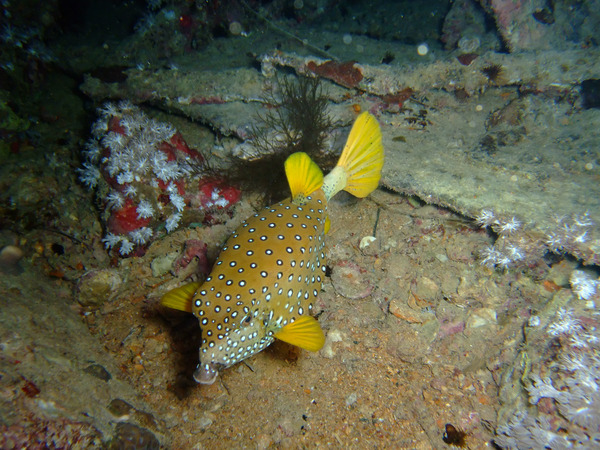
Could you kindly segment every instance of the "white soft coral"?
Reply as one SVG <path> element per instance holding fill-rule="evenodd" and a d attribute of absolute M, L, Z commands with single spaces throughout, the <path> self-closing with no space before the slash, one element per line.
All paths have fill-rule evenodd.
<path fill-rule="evenodd" d="M 482 227 L 490 226 L 499 223 L 499 222 L 492 210 L 483 209 L 477 217 L 475 217 L 476 223 Z"/>
<path fill-rule="evenodd" d="M 574 270 L 571 275 L 570 282 L 573 292 L 577 295 L 579 299 L 585 300 L 589 300 L 597 294 L 598 284 L 599 284 L 598 280 L 594 279 L 590 274 L 584 271 L 580 270 Z"/>
<path fill-rule="evenodd" d="M 83 163 L 83 169 L 77 169 L 80 175 L 79 180 L 90 189 L 96 187 L 101 177 L 101 173 L 97 167 L 90 163 Z"/>
<path fill-rule="evenodd" d="M 166 230 L 170 233 L 171 232 L 177 228 L 182 217 L 182 213 L 174 213 L 174 214 L 167 218 L 165 226 Z"/>
<path fill-rule="evenodd" d="M 110 249 L 117 245 L 123 238 L 122 236 L 113 234 L 114 233 L 107 233 L 107 235 L 101 240 L 104 244 L 106 249 Z"/>
<path fill-rule="evenodd" d="M 138 218 L 151 218 L 154 214 L 154 209 L 152 205 L 149 201 L 145 200 L 141 200 L 138 206 L 137 207 L 136 211 L 138 215 Z"/>
<path fill-rule="evenodd" d="M 551 398 L 557 400 L 561 398 L 564 394 L 553 386 L 552 381 L 550 377 L 546 377 L 542 379 L 539 375 L 535 374 L 531 374 L 530 378 L 532 382 L 530 386 L 526 387 L 529 393 L 529 401 L 533 404 L 537 404 L 541 398 Z"/>
<path fill-rule="evenodd" d="M 582 329 L 582 327 L 579 321 L 573 317 L 573 310 L 571 309 L 560 308 L 557 312 L 557 320 L 549 325 L 548 329 L 548 333 L 555 336 L 562 335 L 571 335 L 579 333 Z"/>

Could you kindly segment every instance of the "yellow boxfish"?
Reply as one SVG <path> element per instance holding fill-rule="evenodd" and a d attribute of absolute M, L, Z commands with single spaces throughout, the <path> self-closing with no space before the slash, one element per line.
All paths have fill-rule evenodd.
<path fill-rule="evenodd" d="M 365 111 L 355 121 L 337 165 L 326 177 L 305 152 L 291 154 L 285 162 L 285 170 L 291 192 L 291 198 L 266 208 L 243 222 L 227 240 L 210 274 L 203 283 L 191 283 L 167 292 L 160 302 L 165 306 L 193 313 L 199 320 L 202 334 L 199 352 L 199 362 L 193 378 L 199 383 L 212 384 L 220 371 L 251 356 L 267 347 L 276 338 L 310 351 L 319 351 L 324 344 L 325 337 L 316 319 L 310 315 L 314 301 L 322 286 L 326 264 L 324 250 L 324 236 L 329 229 L 328 202 L 339 191 L 344 190 L 358 197 L 365 197 L 378 186 L 384 157 L 380 129 L 376 119 Z"/>

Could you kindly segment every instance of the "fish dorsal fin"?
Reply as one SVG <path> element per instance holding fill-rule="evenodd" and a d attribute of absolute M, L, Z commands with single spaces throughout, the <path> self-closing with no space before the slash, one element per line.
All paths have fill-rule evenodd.
<path fill-rule="evenodd" d="M 305 203 L 305 198 L 323 186 L 323 173 L 316 163 L 304 152 L 296 152 L 289 156 L 285 162 L 285 170 L 291 193 L 291 197 L 294 203 L 301 204 Z"/>
<path fill-rule="evenodd" d="M 192 304 L 194 296 L 196 292 L 202 283 L 197 282 L 193 282 L 174 289 L 166 293 L 161 299 L 161 305 L 170 308 L 192 313 Z"/>
<path fill-rule="evenodd" d="M 292 323 L 285 326 L 278 332 L 274 334 L 274 337 L 285 342 L 301 348 L 307 350 L 315 352 L 322 348 L 325 342 L 325 337 L 321 328 L 316 319 L 310 316 L 301 316 Z"/>

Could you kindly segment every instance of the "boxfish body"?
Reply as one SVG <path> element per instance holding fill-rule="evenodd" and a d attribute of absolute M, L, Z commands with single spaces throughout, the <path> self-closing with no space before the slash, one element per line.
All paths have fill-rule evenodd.
<path fill-rule="evenodd" d="M 324 334 L 316 319 L 310 315 L 323 283 L 326 261 L 324 252 L 325 236 L 329 228 L 328 202 L 339 190 L 345 190 L 358 197 L 365 197 L 377 187 L 383 163 L 383 151 L 379 126 L 375 118 L 368 113 L 363 113 L 356 120 L 337 166 L 326 177 L 306 153 L 294 153 L 285 161 L 285 169 L 292 194 L 290 198 L 264 209 L 242 223 L 227 240 L 205 283 L 191 283 L 175 289 L 163 296 L 161 303 L 169 307 L 191 312 L 198 318 L 202 332 L 199 354 L 200 361 L 194 375 L 196 382 L 211 385 L 222 370 L 264 349 L 276 338 L 311 351 L 319 351 L 325 343 Z"/>

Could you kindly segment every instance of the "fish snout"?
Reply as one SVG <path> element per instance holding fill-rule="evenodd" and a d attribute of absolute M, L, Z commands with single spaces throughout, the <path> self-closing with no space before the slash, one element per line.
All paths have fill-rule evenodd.
<path fill-rule="evenodd" d="M 209 385 L 213 383 L 216 379 L 219 373 L 219 369 L 224 365 L 218 363 L 212 362 L 204 364 L 201 362 L 197 367 L 193 375 L 194 378 L 197 383 Z"/>

